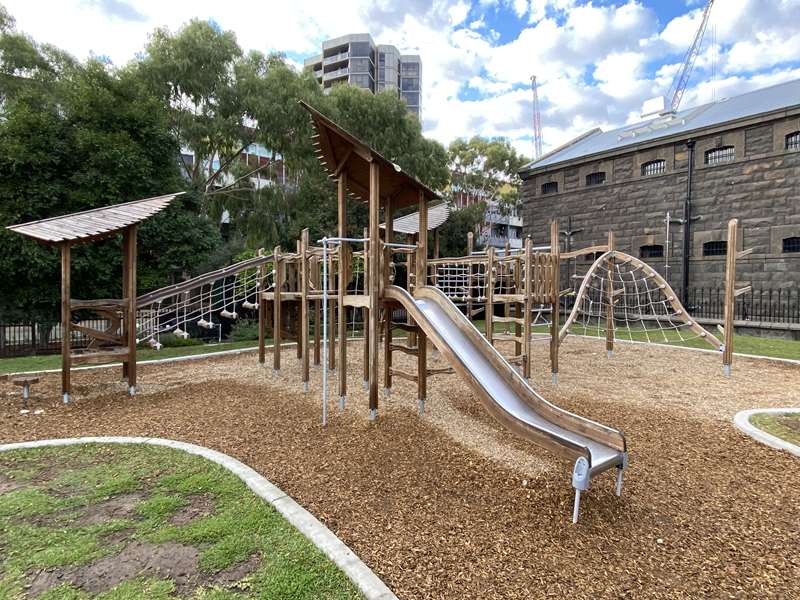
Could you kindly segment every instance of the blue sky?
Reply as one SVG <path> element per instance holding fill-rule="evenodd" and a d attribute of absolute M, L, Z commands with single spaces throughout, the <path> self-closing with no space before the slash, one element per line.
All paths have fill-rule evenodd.
<path fill-rule="evenodd" d="M 538 77 L 545 151 L 594 127 L 611 128 L 639 120 L 643 101 L 667 92 L 698 27 L 705 0 L 337 0 L 291 0 L 165 2 L 161 0 L 62 0 L 57 3 L 31 0 L 0 0 L 17 19 L 18 27 L 41 41 L 53 43 L 83 59 L 91 53 L 108 57 L 117 64 L 124 64 L 142 50 L 148 35 L 156 26 L 176 29 L 189 18 L 213 19 L 220 27 L 234 31 L 243 48 L 283 52 L 299 68 L 304 58 L 318 52 L 322 40 L 348 33 L 369 31 L 377 42 L 394 44 L 404 52 L 421 54 L 423 64 L 423 130 L 445 144 L 455 138 L 476 135 L 508 137 L 526 156 L 531 154 L 531 74 Z M 716 0 L 703 46 L 681 106 L 688 107 L 800 77 L 800 0 Z"/>

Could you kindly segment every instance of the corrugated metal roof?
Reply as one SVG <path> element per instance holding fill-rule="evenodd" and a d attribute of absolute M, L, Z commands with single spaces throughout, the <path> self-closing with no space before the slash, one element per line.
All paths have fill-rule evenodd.
<path fill-rule="evenodd" d="M 449 205 L 445 201 L 428 207 L 428 220 L 427 227 L 428 231 L 434 230 L 444 224 L 449 217 L 450 211 Z M 418 211 L 393 220 L 393 232 L 402 234 L 413 235 L 419 233 L 419 213 Z M 381 223 L 380 227 L 385 229 L 385 223 Z"/>
<path fill-rule="evenodd" d="M 654 118 L 606 132 L 599 129 L 584 135 L 522 168 L 521 172 L 537 170 L 564 162 L 682 133 L 686 133 L 711 126 L 717 125 L 760 114 L 800 106 L 800 79 L 798 79 L 696 107 L 687 109 L 674 114 Z"/>
<path fill-rule="evenodd" d="M 139 200 L 31 222 L 9 226 L 8 229 L 44 243 L 53 244 L 76 241 L 82 241 L 107 237 L 125 228 L 140 222 L 159 212 L 169 205 L 174 198 L 185 192 L 171 194 Z"/>

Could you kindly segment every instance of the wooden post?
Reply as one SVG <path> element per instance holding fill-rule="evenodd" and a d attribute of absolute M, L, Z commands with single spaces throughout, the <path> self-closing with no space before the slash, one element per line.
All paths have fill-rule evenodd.
<path fill-rule="evenodd" d="M 129 247 L 129 237 L 126 230 L 123 230 L 122 251 L 122 298 L 126 300 L 129 296 Z M 128 327 L 127 308 L 123 308 L 123 314 L 120 325 L 121 345 L 127 346 Z M 122 359 L 122 379 L 127 382 L 129 377 L 128 370 L 129 362 L 127 356 Z"/>
<path fill-rule="evenodd" d="M 62 389 L 63 401 L 66 405 L 70 400 L 71 386 L 70 376 L 71 364 L 71 284 L 70 278 L 71 272 L 71 248 L 69 242 L 65 242 L 61 244 L 61 314 L 62 336 Z"/>
<path fill-rule="evenodd" d="M 471 262 L 468 262 L 467 291 L 467 316 L 470 321 L 472 321 L 473 315 L 473 302 L 472 298 L 473 278 L 473 266 Z M 474 233 L 471 231 L 467 233 L 467 257 L 471 257 L 474 249 Z"/>
<path fill-rule="evenodd" d="M 523 324 L 522 328 L 523 344 L 523 376 L 528 380 L 531 375 L 531 324 L 532 300 L 533 264 L 532 241 L 529 236 L 525 241 L 524 252 L 524 273 L 523 277 L 524 285 Z"/>
<path fill-rule="evenodd" d="M 560 246 L 558 221 L 554 220 L 551 224 L 551 246 L 550 253 L 552 258 L 551 289 L 551 310 L 550 355 L 552 382 L 556 385 L 559 367 L 560 327 Z M 532 243 L 531 239 L 527 240 Z"/>
<path fill-rule="evenodd" d="M 339 386 L 340 408 L 344 408 L 347 391 L 347 369 L 346 365 L 347 353 L 347 333 L 346 310 L 344 303 L 344 297 L 346 293 L 346 288 L 349 281 L 350 261 L 349 245 L 345 242 L 340 242 L 339 251 L 338 287 L 337 293 L 339 352 Z M 337 182 L 338 230 L 338 236 L 342 238 L 347 237 L 346 206 L 346 193 L 347 173 L 342 171 Z"/>
<path fill-rule="evenodd" d="M 283 267 L 280 256 L 281 252 L 280 246 L 276 246 L 274 249 L 273 267 L 274 271 L 273 318 L 273 368 L 275 372 L 279 372 L 281 365 L 282 324 L 281 321 L 282 311 L 281 292 L 283 284 Z"/>
<path fill-rule="evenodd" d="M 419 238 L 416 261 L 416 285 L 420 287 L 427 285 L 427 255 L 428 251 L 427 244 L 427 226 L 428 220 L 427 203 L 424 193 L 421 189 L 419 195 Z M 417 333 L 417 354 L 418 362 L 417 366 L 418 400 L 419 413 L 423 413 L 427 394 L 427 336 L 420 328 Z"/>
<path fill-rule="evenodd" d="M 127 355 L 123 362 L 123 376 L 127 378 L 129 395 L 133 396 L 136 391 L 136 294 L 137 284 L 136 279 L 137 245 L 136 226 L 132 225 L 123 230 L 123 296 L 125 301 L 124 314 L 122 321 L 123 335 L 123 342 L 127 347 Z"/>
<path fill-rule="evenodd" d="M 384 303 L 383 307 L 384 312 L 384 394 L 389 396 L 392 385 L 392 352 L 391 348 L 392 342 L 392 306 L 388 303 Z M 393 224 L 393 208 L 391 203 L 391 199 L 387 197 L 385 201 L 384 211 L 385 233 L 385 242 L 388 244 L 393 243 L 394 239 Z M 384 287 L 389 285 L 390 267 L 393 255 L 391 248 L 387 247 L 382 254 L 384 260 L 383 269 L 382 284 Z"/>
<path fill-rule="evenodd" d="M 307 255 L 309 244 L 309 231 L 306 227 L 301 233 L 299 259 L 300 275 L 300 324 L 299 333 L 300 339 L 298 343 L 301 349 L 302 371 L 302 376 L 304 391 L 308 391 L 309 387 L 310 375 L 309 336 L 309 308 L 308 303 L 309 281 L 309 262 L 307 259 Z"/>
<path fill-rule="evenodd" d="M 369 391 L 370 357 L 370 352 L 369 309 L 365 306 L 362 310 L 362 322 L 364 338 L 363 351 L 363 375 L 364 389 Z M 364 243 L 363 258 L 364 284 L 364 295 L 369 297 L 370 289 L 370 261 L 369 257 L 371 245 L 369 239 L 369 228 L 365 228 L 363 232 Z"/>
<path fill-rule="evenodd" d="M 379 232 L 380 208 L 380 168 L 378 162 L 370 161 L 369 182 L 369 323 L 369 407 L 370 411 L 369 417 L 372 421 L 377 417 L 378 403 L 378 376 L 379 356 L 378 352 L 379 332 L 378 324 L 379 320 L 380 301 L 379 292 L 381 279 L 380 266 L 380 260 L 381 246 Z"/>
<path fill-rule="evenodd" d="M 259 363 L 264 365 L 265 361 L 266 326 L 267 316 L 266 303 L 263 298 L 265 277 L 265 268 L 263 264 L 258 269 L 257 301 L 258 309 L 258 319 L 259 317 L 258 331 Z M 259 249 L 257 255 L 263 257 L 263 249 Z"/>
<path fill-rule="evenodd" d="M 613 280 L 614 258 L 608 258 L 607 296 L 606 335 L 606 348 L 609 357 L 613 355 L 615 333 L 614 328 L 614 299 Z M 609 231 L 608 236 L 608 251 L 614 251 L 614 235 L 613 231 Z"/>
<path fill-rule="evenodd" d="M 488 246 L 486 254 L 486 285 L 485 326 L 485 334 L 490 344 L 493 344 L 493 319 L 494 297 L 494 287 L 495 283 L 494 272 L 495 250 L 494 247 Z"/>
<path fill-rule="evenodd" d="M 437 227 L 434 231 L 434 240 L 433 259 L 440 259 L 440 237 L 439 228 Z"/>
<path fill-rule="evenodd" d="M 413 296 L 417 286 L 416 277 L 416 253 L 406 255 L 407 275 L 407 285 L 409 293 Z M 408 331 L 407 334 L 406 343 L 407 347 L 412 348 L 416 346 L 417 342 L 417 335 L 415 331 Z M 410 239 L 412 244 L 416 245 L 418 243 L 419 235 L 417 234 L 412 234 Z M 406 322 L 409 326 L 413 324 L 413 319 L 408 314 Z"/>
<path fill-rule="evenodd" d="M 738 239 L 738 219 L 731 219 L 728 224 L 726 260 L 723 337 L 723 371 L 726 376 L 730 376 L 732 372 L 733 342 L 735 307 L 736 263 Z"/>

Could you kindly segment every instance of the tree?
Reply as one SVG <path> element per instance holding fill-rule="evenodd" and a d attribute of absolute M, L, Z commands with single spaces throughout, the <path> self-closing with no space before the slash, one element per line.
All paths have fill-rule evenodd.
<path fill-rule="evenodd" d="M 485 202 L 478 202 L 461 209 L 452 210 L 448 219 L 439 229 L 440 243 L 440 257 L 455 257 L 466 256 L 468 251 L 467 237 L 469 232 L 475 232 L 484 221 L 486 206 Z"/>
<path fill-rule="evenodd" d="M 7 49 L 13 46 L 19 53 L 3 52 L 3 65 L 36 64 L 25 76 L 28 81 L 5 98 L 0 126 L 0 224 L 5 225 L 50 217 L 179 190 L 184 186 L 175 162 L 179 147 L 168 129 L 166 109 L 129 70 L 118 71 L 96 59 L 81 64 L 57 52 L 43 52 L 34 42 L 13 32 L 0 34 L 0 46 Z M 37 245 L 3 228 L 0 232 L 0 314 L 4 319 L 48 317 L 57 312 L 60 274 L 58 256 L 53 249 Z M 196 200 L 191 197 L 180 201 L 141 227 L 140 281 L 144 285 L 164 285 L 173 269 L 186 269 L 219 241 L 214 227 L 198 215 Z M 121 257 L 119 239 L 76 247 L 73 258 L 74 297 L 119 297 L 121 293 Z M 12 46 L 8 36 L 17 36 Z"/>
<path fill-rule="evenodd" d="M 529 160 L 517 153 L 508 140 L 501 138 L 489 139 L 474 135 L 471 139 L 456 139 L 448 147 L 448 157 L 451 173 L 451 193 L 465 195 L 488 203 L 497 203 L 502 212 L 517 207 L 519 200 L 519 188 L 521 181 L 518 172 Z"/>

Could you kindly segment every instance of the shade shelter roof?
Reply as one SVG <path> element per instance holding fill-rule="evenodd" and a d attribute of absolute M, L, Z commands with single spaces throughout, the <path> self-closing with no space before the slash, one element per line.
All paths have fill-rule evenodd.
<path fill-rule="evenodd" d="M 431 231 L 435 230 L 446 222 L 449 217 L 450 211 L 449 205 L 445 201 L 428 207 L 428 215 L 427 230 Z M 409 235 L 416 235 L 419 231 L 419 211 L 393 219 L 393 232 Z M 385 222 L 379 226 L 385 230 Z"/>
<path fill-rule="evenodd" d="M 354 136 L 302 100 L 300 104 L 310 113 L 316 133 L 315 140 L 317 155 L 330 177 L 337 178 L 345 172 L 347 190 L 352 196 L 369 203 L 369 164 L 376 161 L 380 168 L 379 182 L 381 205 L 389 198 L 394 209 L 418 204 L 420 191 L 428 201 L 438 199 L 438 194 L 414 177 L 402 171 L 400 167 Z"/>
<path fill-rule="evenodd" d="M 11 226 L 6 228 L 45 244 L 57 244 L 98 240 L 115 235 L 119 232 L 148 218 L 166 208 L 174 198 L 185 192 L 179 192 L 85 211 Z"/>

